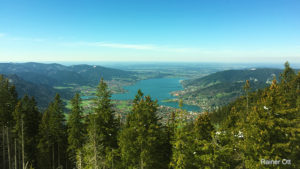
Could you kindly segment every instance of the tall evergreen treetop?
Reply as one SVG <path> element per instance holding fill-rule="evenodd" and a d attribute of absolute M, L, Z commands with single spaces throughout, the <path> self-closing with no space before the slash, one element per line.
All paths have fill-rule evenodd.
<path fill-rule="evenodd" d="M 108 111 L 113 112 L 112 110 L 111 97 L 111 93 L 108 89 L 108 87 L 106 83 L 105 83 L 103 78 L 102 77 L 98 86 L 97 85 L 96 97 L 97 95 L 96 102 L 96 112 L 106 110 L 110 110 Z"/>
<path fill-rule="evenodd" d="M 79 94 L 77 92 L 72 100 L 71 99 L 72 108 L 70 112 L 70 113 L 67 125 L 68 127 L 68 151 L 70 155 L 71 160 L 75 163 L 76 163 L 76 152 L 80 150 L 83 144 L 84 140 L 84 126 L 82 116 L 83 113 L 81 105 L 81 99 Z"/>
<path fill-rule="evenodd" d="M 38 132 L 41 115 L 37 109 L 36 103 L 33 97 L 30 99 L 26 94 L 18 103 L 15 110 L 13 114 L 14 116 L 15 124 L 16 122 L 14 129 L 17 136 L 18 142 L 20 145 L 24 145 L 24 156 L 25 154 L 24 160 L 30 164 L 35 167 L 37 166 L 37 146 L 38 142 L 37 140 L 38 136 Z"/>
<path fill-rule="evenodd" d="M 3 77 L 3 75 L 0 75 L 0 121 L 1 125 L 10 126 L 12 125 L 12 122 L 13 118 L 12 113 L 14 110 L 17 103 L 18 98 L 17 97 L 17 93 L 15 89 L 15 86 L 9 83 L 9 80 Z"/>
<path fill-rule="evenodd" d="M 158 105 L 156 101 L 151 100 L 150 96 L 146 96 L 144 97 L 143 93 L 139 90 L 133 102 L 132 113 L 128 114 L 126 124 L 121 133 L 120 134 L 119 141 L 121 152 L 122 161 L 125 168 L 148 168 L 167 168 L 168 160 L 161 160 L 165 158 L 166 148 L 161 146 L 167 145 L 165 142 L 161 125 L 158 121 L 158 118 L 156 113 Z"/>
<path fill-rule="evenodd" d="M 84 146 L 84 158 L 87 168 L 110 168 L 113 162 L 109 160 L 114 160 L 109 157 L 112 152 L 117 148 L 117 135 L 119 127 L 118 124 L 119 124 L 115 118 L 114 115 L 113 105 L 111 103 L 111 94 L 109 90 L 107 85 L 102 78 L 97 88 L 95 102 L 96 106 L 93 113 L 89 115 L 89 120 L 87 128 L 87 141 Z"/>
<path fill-rule="evenodd" d="M 64 106 L 59 94 L 56 94 L 56 95 L 54 99 L 49 105 L 45 112 L 44 112 L 40 126 L 40 139 L 38 147 L 39 147 L 39 152 L 41 153 L 40 158 L 40 162 L 39 166 L 40 168 L 44 168 L 48 167 L 49 168 L 54 167 L 52 168 L 58 167 L 62 164 L 64 164 L 60 161 L 65 158 L 63 155 L 65 153 L 66 133 L 66 128 L 64 112 Z M 46 159 L 48 159 L 49 160 L 46 162 L 42 162 Z M 53 158 L 50 162 L 49 159 Z M 52 154 L 52 156 L 49 155 Z"/>
<path fill-rule="evenodd" d="M 295 71 L 291 68 L 289 63 L 287 62 L 284 64 L 285 68 L 282 74 L 281 75 L 281 83 L 286 83 L 292 81 L 292 80 L 295 76 Z"/>
<path fill-rule="evenodd" d="M 95 113 L 96 122 L 99 128 L 99 133 L 97 133 L 103 137 L 103 143 L 105 147 L 117 147 L 117 138 L 118 124 L 119 124 L 115 118 L 113 107 L 111 103 L 111 93 L 108 89 L 108 87 L 106 83 L 104 81 L 102 77 L 97 88 L 97 93 L 96 95 L 97 97 L 95 101 L 96 104 Z"/>
<path fill-rule="evenodd" d="M 54 140 L 55 138 L 55 141 L 61 140 L 64 134 L 65 123 L 65 119 L 64 112 L 63 113 L 64 106 L 59 94 L 56 94 L 56 95 L 52 103 L 51 102 L 49 107 L 50 115 L 50 130 Z"/>

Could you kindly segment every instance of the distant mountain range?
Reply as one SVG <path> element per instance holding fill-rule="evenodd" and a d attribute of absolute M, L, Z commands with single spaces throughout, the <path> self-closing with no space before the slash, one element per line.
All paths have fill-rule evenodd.
<path fill-rule="evenodd" d="M 47 107 L 49 102 L 53 99 L 56 93 L 60 93 L 62 97 L 66 99 L 70 99 L 74 94 L 69 90 L 57 90 L 52 87 L 56 86 L 73 85 L 83 85 L 96 86 L 99 82 L 102 76 L 105 80 L 120 79 L 128 79 L 135 80 L 134 72 L 126 71 L 99 66 L 83 65 L 66 66 L 58 64 L 46 64 L 30 62 L 31 63 L 0 63 L 0 74 L 4 74 L 5 77 L 8 78 L 11 83 L 15 84 L 15 85 L 20 98 L 26 94 L 35 97 L 39 107 L 43 108 Z"/>
<path fill-rule="evenodd" d="M 201 78 L 186 80 L 181 83 L 185 89 L 184 91 L 180 93 L 185 102 L 195 104 L 200 106 L 205 109 L 209 110 L 220 106 L 225 105 L 234 100 L 238 97 L 245 94 L 245 92 L 243 88 L 246 80 L 250 80 L 250 91 L 255 91 L 264 88 L 269 85 L 272 81 L 275 76 L 278 79 L 283 70 L 279 69 L 275 69 L 261 68 L 257 69 L 253 68 L 254 69 L 236 70 L 229 70 L 217 72 Z"/>
<path fill-rule="evenodd" d="M 108 68 L 100 66 L 82 65 L 66 66 L 58 64 L 46 64 L 30 62 L 31 63 L 0 63 L 0 73 L 8 75 L 14 74 L 24 79 L 24 80 L 38 84 L 45 84 L 50 86 L 59 85 L 71 84 L 88 85 L 97 85 L 102 76 L 105 80 L 110 80 L 114 78 L 135 78 L 134 73 L 129 71 L 125 71 L 117 69 Z"/>

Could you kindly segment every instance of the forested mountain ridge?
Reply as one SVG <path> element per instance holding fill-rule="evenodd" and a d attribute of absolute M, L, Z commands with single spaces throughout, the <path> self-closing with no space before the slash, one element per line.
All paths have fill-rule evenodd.
<path fill-rule="evenodd" d="M 248 80 L 251 80 L 263 82 L 271 82 L 274 76 L 278 77 L 279 75 L 282 71 L 281 69 L 259 68 L 252 68 L 252 69 L 232 70 L 227 70 L 214 73 L 211 74 L 201 78 L 188 80 L 183 81 L 182 84 L 185 86 L 183 87 L 194 86 L 206 87 L 219 83 L 230 83 Z"/>
<path fill-rule="evenodd" d="M 181 92 L 179 92 L 179 96 L 187 103 L 191 103 L 199 106 L 207 110 L 211 110 L 220 106 L 225 105 L 234 100 L 238 97 L 244 94 L 242 84 L 248 79 L 252 87 L 251 86 L 251 91 L 255 91 L 263 88 L 269 85 L 272 81 L 275 76 L 278 80 L 280 73 L 283 71 L 280 69 L 258 68 L 259 69 L 253 68 L 254 69 L 234 70 L 229 70 L 217 72 L 206 76 L 201 78 L 188 80 L 183 81 L 182 83 L 185 89 Z"/>
<path fill-rule="evenodd" d="M 105 78 L 108 82 L 114 80 L 117 85 L 121 84 L 128 81 L 132 83 L 136 79 L 135 72 L 126 71 L 110 68 L 100 66 L 82 65 L 66 66 L 54 63 L 52 64 L 47 64 L 31 62 L 27 63 L 0 63 L 0 74 L 3 74 L 11 80 L 15 85 L 20 97 L 22 97 L 26 94 L 30 96 L 34 96 L 36 98 L 39 108 L 45 109 L 48 105 L 50 101 L 55 95 L 55 93 L 59 93 L 64 100 L 70 100 L 76 92 L 79 92 L 83 90 L 80 86 L 89 86 L 90 89 L 94 89 L 98 83 L 101 77 Z M 117 89 L 120 89 L 119 85 Z"/>
<path fill-rule="evenodd" d="M 106 78 L 104 79 L 109 80 L 116 78 L 131 78 L 135 79 L 134 73 L 132 72 L 98 66 L 84 65 L 66 66 L 58 64 L 48 64 L 29 62 L 27 63 L 0 63 L 0 74 L 15 74 L 27 81 L 32 82 L 38 84 L 45 84 L 50 86 L 59 85 L 69 84 L 90 85 L 96 86 L 98 82 L 100 77 Z"/>
<path fill-rule="evenodd" d="M 3 77 L 8 78 L 8 79 L 10 83 L 15 85 L 17 93 L 20 98 L 24 97 L 25 95 L 32 96 L 36 99 L 37 103 L 39 106 L 39 108 L 46 108 L 51 99 L 54 97 L 57 92 L 58 91 L 54 89 L 50 86 L 41 84 L 35 84 L 31 82 L 26 81 L 16 75 L 6 75 Z"/>

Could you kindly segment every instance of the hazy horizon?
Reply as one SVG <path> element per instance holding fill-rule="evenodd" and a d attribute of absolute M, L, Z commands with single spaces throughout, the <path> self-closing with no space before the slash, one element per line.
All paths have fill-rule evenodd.
<path fill-rule="evenodd" d="M 1 62 L 0 60 L 0 63 L 32 63 L 53 64 L 60 64 L 66 66 L 79 65 L 83 64 L 90 65 L 96 65 L 114 68 L 121 68 L 121 67 L 125 68 L 129 66 L 136 66 L 140 68 L 139 66 L 161 66 L 159 65 L 166 66 L 164 65 L 173 66 L 182 66 L 197 67 L 202 66 L 207 67 L 211 66 L 215 67 L 220 66 L 231 68 L 278 68 L 282 69 L 284 68 L 284 64 L 285 62 L 280 63 L 254 62 L 171 62 L 173 61 L 165 62 L 156 62 L 136 61 L 137 62 L 131 61 L 122 61 L 124 62 L 116 61 L 79 61 L 75 62 L 71 61 L 52 61 L 38 62 L 34 61 L 24 62 Z M 289 62 L 292 68 L 299 69 L 300 67 L 300 62 Z"/>

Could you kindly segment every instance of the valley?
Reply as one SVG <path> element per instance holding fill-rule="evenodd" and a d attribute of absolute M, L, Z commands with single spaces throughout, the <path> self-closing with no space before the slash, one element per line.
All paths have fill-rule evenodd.
<path fill-rule="evenodd" d="M 54 97 L 55 93 L 59 93 L 62 97 L 64 101 L 66 110 L 70 110 L 70 99 L 78 92 L 83 100 L 82 105 L 86 113 L 90 112 L 94 106 L 93 101 L 96 91 L 97 83 L 102 76 L 107 83 L 112 95 L 112 99 L 116 104 L 115 108 L 117 112 L 124 115 L 128 113 L 131 107 L 131 103 L 138 89 L 142 89 L 146 94 L 151 94 L 153 98 L 158 100 L 159 105 L 170 109 L 167 110 L 174 111 L 178 106 L 179 100 L 182 99 L 184 104 L 183 109 L 193 112 L 210 111 L 219 107 L 227 104 L 244 94 L 243 86 L 246 80 L 250 78 L 251 86 L 251 91 L 256 91 L 263 88 L 271 82 L 274 76 L 278 79 L 279 73 L 283 70 L 273 68 L 266 69 L 262 68 L 254 69 L 247 65 L 194 64 L 178 64 L 170 63 L 148 64 L 125 64 L 108 65 L 113 68 L 109 68 L 97 65 L 82 65 L 84 64 L 66 66 L 59 64 L 25 63 L 21 64 L 9 63 L 0 63 L 0 73 L 6 74 L 15 82 L 21 97 L 26 94 L 37 98 L 39 107 L 43 109 L 47 107 L 50 100 Z M 40 92 L 33 92 L 36 88 Z"/>

